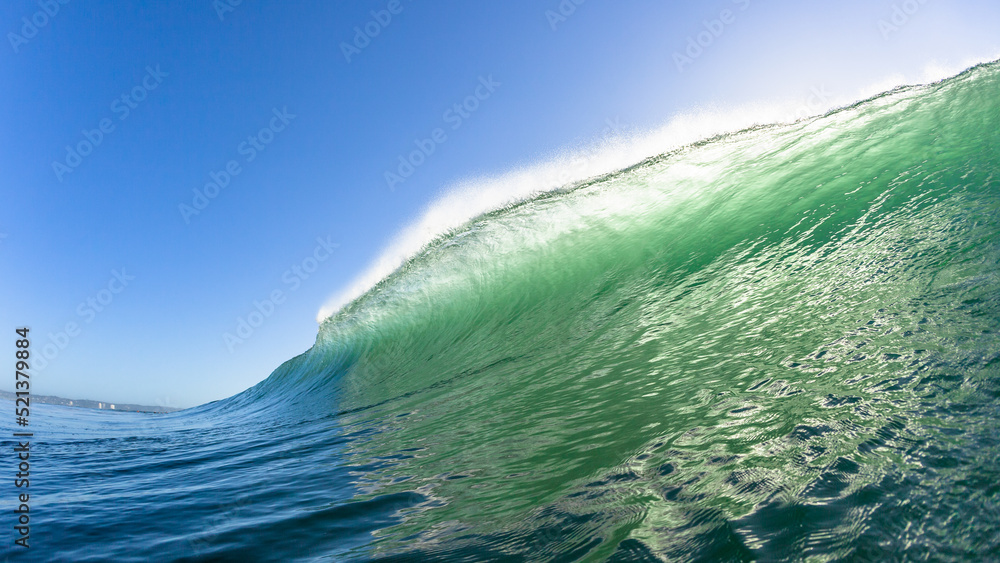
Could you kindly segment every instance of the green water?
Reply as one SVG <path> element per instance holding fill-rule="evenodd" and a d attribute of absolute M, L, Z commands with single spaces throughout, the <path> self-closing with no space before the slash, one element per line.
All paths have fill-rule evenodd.
<path fill-rule="evenodd" d="M 398 522 L 373 533 L 364 558 L 557 560 L 942 559 L 981 558 L 1000 553 L 1000 276 L 1000 66 L 992 63 L 939 84 L 898 90 L 828 115 L 784 126 L 765 126 L 714 139 L 642 162 L 634 167 L 488 214 L 437 240 L 389 278 L 324 322 L 314 350 L 282 367 L 252 394 L 277 394 L 328 411 L 355 436 L 345 455 L 356 468 L 357 502 L 408 492 L 421 499 L 397 513 Z"/>

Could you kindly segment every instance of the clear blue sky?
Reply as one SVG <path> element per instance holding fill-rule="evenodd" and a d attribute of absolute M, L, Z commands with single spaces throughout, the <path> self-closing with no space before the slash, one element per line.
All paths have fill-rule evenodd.
<path fill-rule="evenodd" d="M 34 393 L 186 407 L 240 392 L 313 343 L 319 307 L 362 272 L 394 235 L 450 186 L 464 179 L 501 173 L 600 137 L 610 121 L 630 130 L 653 130 L 677 114 L 708 105 L 723 109 L 773 99 L 812 109 L 817 90 L 843 102 L 872 84 L 921 79 L 926 68 L 954 68 L 1000 55 L 1000 5 L 988 0 L 847 0 L 840 2 L 727 0 L 696 2 L 573 0 L 285 2 L 246 0 L 224 12 L 229 0 L 184 2 L 48 1 L 9 0 L 0 4 L 4 43 L 0 48 L 0 191 L 0 324 L 12 356 L 15 327 L 30 326 L 34 354 L 52 356 L 32 380 Z M 389 187 L 385 175 L 439 127 L 444 134 L 410 177 Z M 255 309 L 256 300 L 269 314 L 242 344 L 226 340 Z M 228 166 L 237 171 L 214 198 L 199 201 L 194 194 Z M 688 54 L 689 39 L 712 31 Z M 281 291 L 273 312 L 263 301 Z M 375 37 L 355 39 L 366 24 Z M 331 254 L 317 239 L 340 244 Z M 679 69 L 676 55 L 695 54 Z M 12 376 L 0 388 L 13 390 Z"/>

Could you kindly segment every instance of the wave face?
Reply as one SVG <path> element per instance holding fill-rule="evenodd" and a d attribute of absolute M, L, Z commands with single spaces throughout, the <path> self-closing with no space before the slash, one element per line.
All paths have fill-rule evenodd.
<path fill-rule="evenodd" d="M 202 476 L 167 496 L 192 520 L 177 532 L 189 543 L 159 543 L 178 556 L 303 558 L 449 560 L 672 560 L 984 558 L 1000 551 L 1000 273 L 1000 64 L 992 63 L 932 85 L 900 89 L 821 117 L 722 136 L 646 160 L 635 166 L 489 213 L 437 239 L 388 278 L 323 322 L 314 348 L 281 366 L 269 379 L 234 398 L 170 418 L 175 478 Z M 228 503 L 239 503 L 223 522 L 204 523 Z M 135 554 L 112 544 L 104 556 Z M 212 427 L 208 438 L 186 428 Z"/>

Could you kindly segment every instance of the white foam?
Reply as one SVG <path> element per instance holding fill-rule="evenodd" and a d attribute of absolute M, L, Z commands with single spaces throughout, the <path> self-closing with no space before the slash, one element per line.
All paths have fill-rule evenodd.
<path fill-rule="evenodd" d="M 918 76 L 894 74 L 849 94 L 798 99 L 724 107 L 708 106 L 679 114 L 657 129 L 630 134 L 612 133 L 581 148 L 561 151 L 537 163 L 520 166 L 493 176 L 464 180 L 443 191 L 443 195 L 427 206 L 417 219 L 404 228 L 367 268 L 346 287 L 330 298 L 317 314 L 318 323 L 373 287 L 434 239 L 484 213 L 561 187 L 628 167 L 646 158 L 672 150 L 721 134 L 734 132 L 756 125 L 791 122 L 806 115 L 820 115 L 837 107 L 842 107 L 903 85 L 934 82 L 952 76 L 982 61 L 974 60 L 950 65 L 931 61 Z"/>

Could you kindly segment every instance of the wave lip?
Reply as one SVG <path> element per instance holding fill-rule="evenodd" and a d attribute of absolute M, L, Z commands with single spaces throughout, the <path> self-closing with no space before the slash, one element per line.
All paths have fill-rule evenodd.
<path fill-rule="evenodd" d="M 767 124 L 786 124 L 815 118 L 840 108 L 846 108 L 910 84 L 932 84 L 958 74 L 961 69 L 990 63 L 969 63 L 957 66 L 931 63 L 915 78 L 897 73 L 859 89 L 853 97 L 824 93 L 804 106 L 801 100 L 741 104 L 735 107 L 707 107 L 679 114 L 662 127 L 647 131 L 626 130 L 616 126 L 610 127 L 603 137 L 588 145 L 562 151 L 543 162 L 520 166 L 502 174 L 465 180 L 443 190 L 443 195 L 426 207 L 415 221 L 405 227 L 347 287 L 334 294 L 318 311 L 316 321 L 321 323 L 341 308 L 371 289 L 438 238 L 445 237 L 480 215 L 538 197 L 542 194 L 571 188 L 589 180 L 615 173 L 654 156 L 668 153 L 693 144 Z"/>

